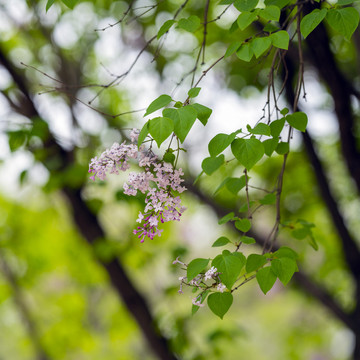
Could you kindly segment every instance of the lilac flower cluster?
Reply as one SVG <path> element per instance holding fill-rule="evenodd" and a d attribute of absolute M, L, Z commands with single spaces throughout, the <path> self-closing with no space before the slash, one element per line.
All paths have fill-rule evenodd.
<path fill-rule="evenodd" d="M 137 145 L 134 144 L 126 145 L 125 142 L 121 144 L 114 143 L 111 148 L 106 150 L 98 157 L 92 159 L 89 165 L 89 173 L 94 173 L 89 179 L 95 180 L 96 175 L 100 180 L 105 180 L 107 173 L 114 174 L 119 174 L 119 170 L 124 171 L 128 170 L 130 166 L 128 162 L 128 158 L 136 159 L 138 155 L 138 150 Z"/>
<path fill-rule="evenodd" d="M 94 174 L 89 178 L 95 180 L 96 176 L 104 181 L 107 173 L 114 174 L 118 174 L 119 170 L 124 171 L 128 170 L 130 166 L 129 159 L 137 159 L 140 167 L 144 169 L 142 172 L 130 172 L 127 182 L 124 185 L 124 193 L 131 196 L 136 196 L 137 190 L 146 195 L 144 213 L 140 212 L 137 221 L 140 225 L 133 231 L 143 243 L 146 237 L 153 239 L 156 235 L 161 236 L 162 230 L 158 229 L 158 224 L 174 220 L 179 221 L 182 214 L 186 208 L 181 205 L 181 200 L 179 196 L 175 196 L 174 192 L 182 193 L 186 188 L 181 186 L 183 173 L 181 169 L 177 170 L 173 168 L 171 164 L 162 162 L 158 160 L 157 156 L 150 152 L 145 152 L 143 147 L 138 148 L 134 143 L 138 137 L 138 132 L 134 129 L 130 135 L 131 140 L 133 143 L 129 145 L 116 143 L 108 150 L 106 150 L 97 158 L 92 159 L 89 166 L 89 172 Z"/>

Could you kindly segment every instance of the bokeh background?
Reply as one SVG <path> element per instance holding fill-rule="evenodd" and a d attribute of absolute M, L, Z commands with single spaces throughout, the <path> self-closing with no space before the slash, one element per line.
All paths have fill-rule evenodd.
<path fill-rule="evenodd" d="M 351 358 L 359 335 L 358 298 L 360 277 L 354 264 L 360 263 L 355 250 L 349 258 L 349 240 L 357 250 L 360 230 L 360 207 L 355 170 L 360 169 L 359 144 L 359 30 L 349 42 L 324 24 L 316 41 L 330 51 L 334 63 L 326 59 L 334 74 L 345 82 L 332 85 L 323 74 L 310 43 L 304 44 L 306 97 L 300 104 L 309 114 L 309 132 L 306 139 L 295 133 L 285 176 L 282 216 L 288 220 L 304 219 L 316 225 L 312 232 L 319 248 L 316 252 L 306 238 L 297 241 L 286 229 L 281 232 L 280 242 L 295 249 L 299 254 L 300 274 L 285 288 L 279 282 L 265 297 L 254 281 L 237 291 L 232 308 L 222 321 L 204 307 L 191 317 L 191 290 L 178 295 L 180 268 L 171 264 L 178 255 L 185 261 L 198 257 L 215 257 L 219 251 L 210 245 L 222 234 L 235 239 L 240 236 L 230 227 L 216 225 L 219 216 L 245 204 L 244 194 L 224 189 L 213 195 L 224 176 L 240 176 L 243 169 L 231 162 L 209 177 L 204 175 L 194 186 L 193 181 L 200 172 L 202 159 L 207 156 L 207 142 L 218 132 L 229 133 L 261 119 L 266 99 L 269 61 L 243 63 L 234 56 L 218 64 L 205 78 L 197 101 L 214 109 L 208 125 L 196 124 L 184 145 L 187 150 L 180 160 L 189 189 L 182 197 L 187 210 L 178 224 L 165 224 L 162 238 L 140 244 L 132 233 L 138 213 L 143 207 L 143 197 L 128 197 L 123 194 L 124 176 L 110 176 L 106 182 L 91 182 L 87 173 L 89 160 L 113 144 L 127 139 L 130 129 L 144 125 L 144 108 L 159 95 L 167 93 L 183 102 L 190 85 L 195 58 L 202 40 L 202 31 L 193 34 L 173 28 L 164 39 L 150 41 L 165 20 L 170 19 L 183 3 L 177 0 L 157 1 L 79 1 L 72 10 L 58 1 L 46 12 L 46 1 L 0 0 L 0 359 L 22 360 L 39 359 L 197 359 L 274 359 L 343 360 Z M 236 11 L 231 8 L 217 21 L 209 24 L 205 63 L 194 72 L 196 76 L 222 55 L 231 41 L 249 36 L 254 29 L 229 34 L 228 29 L 236 18 Z M 271 188 L 275 182 L 274 173 L 280 169 L 283 158 L 276 154 L 252 169 L 253 185 Z M 255 236 L 265 237 L 275 220 L 272 207 L 260 211 L 255 221 Z M 189 1 L 181 11 L 178 18 L 203 14 L 205 1 Z M 349 111 L 350 121 L 339 113 L 337 86 Z M 355 145 L 350 163 L 344 148 L 345 137 L 351 135 Z M 226 7 L 211 2 L 208 18 L 215 19 Z M 346 230 L 340 236 L 333 208 L 337 211 Z M 294 59 L 295 45 L 288 53 L 289 68 Z M 251 189 L 251 197 L 259 198 L 259 190 Z M 334 204 L 323 193 L 328 187 Z M 319 181 L 319 172 L 325 176 L 325 185 Z M 286 105 L 286 95 L 279 102 Z"/>

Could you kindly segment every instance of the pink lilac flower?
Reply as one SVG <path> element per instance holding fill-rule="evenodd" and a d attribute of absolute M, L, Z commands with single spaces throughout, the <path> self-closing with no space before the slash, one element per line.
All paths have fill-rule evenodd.
<path fill-rule="evenodd" d="M 140 225 L 133 231 L 143 243 L 146 238 L 152 239 L 156 236 L 161 236 L 162 230 L 158 229 L 159 224 L 174 220 L 179 221 L 182 213 L 187 209 L 181 205 L 181 200 L 179 196 L 175 196 L 174 192 L 180 193 L 187 189 L 180 184 L 184 181 L 181 177 L 183 174 L 182 169 L 174 169 L 171 164 L 162 162 L 150 151 L 146 152 L 135 144 L 126 145 L 125 142 L 121 144 L 115 143 L 110 149 L 105 151 L 98 157 L 92 159 L 89 166 L 89 172 L 94 174 L 89 178 L 95 181 L 95 177 L 105 180 L 107 174 L 111 173 L 119 174 L 119 170 L 124 172 L 130 168 L 129 159 L 137 160 L 139 165 L 144 170 L 140 172 L 130 172 L 127 181 L 123 186 L 125 195 L 136 196 L 138 191 L 146 195 L 145 200 L 146 205 L 144 211 L 139 213 L 137 221 Z M 130 135 L 132 141 L 136 141 L 139 133 L 134 128 Z"/>
<path fill-rule="evenodd" d="M 188 283 L 191 285 L 199 286 L 199 285 L 202 280 L 202 275 L 198 274 L 200 275 L 198 275 Z"/>
<path fill-rule="evenodd" d="M 133 143 L 137 142 L 140 132 L 140 130 L 135 128 L 134 127 L 130 133 L 130 138 L 132 143 Z"/>
<path fill-rule="evenodd" d="M 222 294 L 226 288 L 226 286 L 224 284 L 220 283 L 217 285 L 217 290 L 221 292 Z"/>
<path fill-rule="evenodd" d="M 89 168 L 89 173 L 95 173 L 89 178 L 95 181 L 95 176 L 102 180 L 105 180 L 107 173 L 114 174 L 119 174 L 119 170 L 126 171 L 131 166 L 128 164 L 128 160 L 137 158 L 138 154 L 138 150 L 137 145 L 134 144 L 126 145 L 124 141 L 122 144 L 114 143 L 111 148 L 106 150 L 98 157 L 93 158 L 90 163 Z"/>

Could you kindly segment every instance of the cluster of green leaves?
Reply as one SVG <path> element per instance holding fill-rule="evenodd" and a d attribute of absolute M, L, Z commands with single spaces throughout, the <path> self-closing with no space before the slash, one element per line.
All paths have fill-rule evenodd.
<path fill-rule="evenodd" d="M 225 293 L 214 292 L 206 284 L 200 295 L 200 302 L 207 300 L 210 309 L 217 315 L 222 318 L 231 306 L 233 300 L 232 292 L 243 283 L 235 285 L 242 277 L 245 282 L 254 277 L 265 294 L 271 289 L 277 278 L 286 286 L 297 269 L 296 254 L 288 248 L 282 248 L 275 252 L 261 255 L 254 253 L 247 257 L 238 250 L 241 243 L 254 245 L 255 239 L 246 235 L 252 225 L 248 218 L 240 218 L 231 213 L 219 221 L 220 224 L 232 221 L 234 225 L 242 234 L 240 241 L 235 245 L 236 251 L 232 252 L 225 250 L 210 262 L 220 272 L 219 279 L 227 288 Z M 289 142 L 280 139 L 285 124 L 304 133 L 308 120 L 305 113 L 299 112 L 289 114 L 286 108 L 280 112 L 282 117 L 272 121 L 266 123 L 260 122 L 253 127 L 247 124 L 246 131 L 238 130 L 229 134 L 219 133 L 208 144 L 209 156 L 202 161 L 202 172 L 210 176 L 226 162 L 223 152 L 230 147 L 234 160 L 248 172 L 266 155 L 270 158 L 275 151 L 279 155 L 286 155 L 289 151 Z M 289 31 L 289 23 L 280 24 L 281 10 L 286 6 L 294 15 L 300 7 L 289 0 L 265 0 L 264 6 L 258 7 L 258 0 L 221 0 L 220 5 L 232 5 L 240 12 L 229 32 L 248 30 L 255 22 L 262 25 L 262 30 L 244 40 L 235 41 L 230 43 L 224 55 L 225 59 L 234 54 L 241 60 L 247 62 L 269 54 L 273 48 L 278 49 L 275 53 L 288 49 L 290 41 Z M 144 117 L 162 109 L 162 115 L 147 120 L 140 132 L 138 142 L 139 147 L 149 136 L 151 144 L 155 141 L 158 147 L 171 137 L 169 145 L 162 160 L 176 165 L 176 157 L 173 153 L 182 150 L 179 144 L 184 142 L 197 119 L 205 126 L 211 114 L 211 109 L 198 103 L 190 103 L 192 99 L 197 97 L 201 89 L 195 86 L 189 90 L 188 97 L 184 102 L 173 100 L 171 96 L 165 94 L 161 95 L 150 104 L 146 110 Z M 349 39 L 359 23 L 359 15 L 355 9 L 343 6 L 346 1 L 335 6 L 325 4 L 322 9 L 316 9 L 302 18 L 300 26 L 301 35 L 305 38 L 325 19 L 333 29 Z M 205 25 L 198 16 L 193 14 L 178 20 L 172 19 L 165 22 L 157 32 L 157 39 L 161 39 L 175 24 L 178 29 L 194 33 Z M 217 188 L 215 193 L 225 187 L 235 196 L 246 186 L 249 179 L 247 174 L 240 177 L 226 177 Z M 292 230 L 292 235 L 298 239 L 308 238 L 311 245 L 316 249 L 317 246 L 312 234 L 312 224 L 299 220 Z M 205 270 L 211 260 L 199 258 L 190 262 L 187 271 L 187 280 L 190 281 Z M 275 192 L 270 192 L 257 202 L 261 205 L 272 205 L 277 201 Z M 212 247 L 220 247 L 232 243 L 227 237 L 223 236 L 215 241 Z M 77 1 L 62 0 L 68 7 L 73 7 Z M 177 141 L 177 150 L 172 149 L 171 144 L 174 137 Z M 45 9 L 49 9 L 55 0 L 49 0 Z M 245 207 L 249 210 L 254 201 L 248 202 Z M 195 306 L 193 312 L 199 309 Z"/>
<path fill-rule="evenodd" d="M 304 132 L 308 121 L 305 113 L 301 112 L 297 112 L 292 114 L 287 115 L 280 119 L 273 121 L 268 125 L 264 123 L 259 123 L 252 129 L 248 124 L 247 128 L 248 132 L 243 132 L 241 129 L 228 135 L 221 133 L 216 135 L 209 143 L 208 148 L 210 156 L 204 159 L 202 163 L 202 169 L 207 175 L 211 175 L 225 163 L 225 156 L 221 153 L 230 146 L 232 153 L 238 161 L 245 169 L 250 170 L 254 165 L 260 161 L 265 153 L 269 158 L 275 150 L 280 156 L 289 152 L 289 143 L 280 141 L 280 134 L 284 127 L 286 122 L 292 127 L 300 131 Z M 235 194 L 245 186 L 244 179 L 230 180 L 225 178 L 219 189 L 226 185 L 238 190 L 234 190 Z M 269 137 L 262 141 L 256 138 L 256 135 L 263 136 Z M 289 110 L 285 109 L 281 111 L 285 114 Z M 241 138 L 238 137 L 239 134 L 243 134 Z"/>
<path fill-rule="evenodd" d="M 265 8 L 255 8 L 258 4 L 258 0 L 246 1 L 230 1 L 224 0 L 219 3 L 225 5 L 233 3 L 235 8 L 241 12 L 231 29 L 232 31 L 239 29 L 242 31 L 250 27 L 251 23 L 264 21 L 266 23 L 262 32 L 243 41 L 235 41 L 230 44 L 225 54 L 225 58 L 235 53 L 237 57 L 246 62 L 250 62 L 255 55 L 256 60 L 263 55 L 272 46 L 279 49 L 287 50 L 289 45 L 290 38 L 288 32 L 282 29 L 278 24 L 280 17 L 281 9 L 289 4 L 291 0 L 277 1 L 265 1 Z M 325 18 L 332 28 L 349 40 L 357 27 L 359 23 L 359 14 L 357 10 L 351 7 L 341 7 L 354 1 L 339 1 L 335 6 L 324 5 L 322 9 L 315 9 L 301 19 L 300 30 L 305 39 Z"/>
<path fill-rule="evenodd" d="M 274 253 L 258 254 L 251 254 L 246 258 L 242 252 L 225 250 L 211 261 L 211 266 L 216 268 L 219 273 L 219 278 L 222 284 L 226 285 L 227 291 L 223 292 L 215 292 L 211 289 L 216 287 L 218 281 L 215 281 L 210 287 L 203 284 L 194 288 L 195 293 L 200 289 L 201 293 L 198 297 L 201 303 L 207 298 L 207 303 L 211 311 L 222 319 L 230 308 L 233 302 L 233 297 L 232 293 L 243 284 L 255 277 L 261 290 L 265 295 L 273 286 L 277 278 L 286 286 L 294 274 L 298 270 L 296 260 L 298 256 L 293 250 L 287 247 L 282 247 Z M 207 269 L 210 259 L 196 258 L 189 263 L 187 267 L 187 281 L 189 282 Z M 225 237 L 221 237 L 212 245 L 217 247 L 227 245 L 230 241 Z M 192 313 L 194 313 L 200 308 L 194 304 Z"/>
<path fill-rule="evenodd" d="M 178 21 L 177 21 L 173 19 L 167 20 L 160 28 L 157 34 L 157 39 L 159 39 L 169 31 L 173 25 L 177 23 L 177 28 L 182 29 L 188 32 L 194 33 L 195 31 L 199 29 L 201 22 L 200 18 L 196 15 L 192 15 L 187 18 L 182 18 Z"/>
<path fill-rule="evenodd" d="M 300 28 L 301 34 L 306 38 L 325 18 L 329 25 L 337 32 L 344 36 L 349 41 L 359 23 L 359 14 L 357 10 L 351 7 L 342 8 L 338 6 L 347 4 L 352 3 L 352 1 L 348 2 L 340 1 L 334 8 L 330 8 L 324 7 L 321 9 L 315 9 L 310 13 L 305 16 L 301 21 Z"/>
<path fill-rule="evenodd" d="M 285 2 L 277 2 L 265 1 L 265 8 L 255 8 L 258 4 L 258 0 L 244 1 L 229 1 L 225 0 L 220 2 L 221 5 L 227 5 L 233 3 L 234 6 L 240 13 L 236 20 L 231 27 L 231 31 L 239 30 L 243 31 L 247 29 L 255 22 L 259 23 L 264 22 L 263 31 L 243 41 L 235 41 L 230 44 L 225 54 L 225 58 L 230 56 L 235 53 L 239 59 L 248 62 L 252 60 L 253 56 L 257 59 L 259 58 L 273 46 L 273 47 L 284 50 L 288 49 L 290 39 L 288 32 L 281 28 L 278 23 L 280 18 L 281 8 L 286 5 L 289 1 Z"/>
<path fill-rule="evenodd" d="M 144 117 L 149 115 L 158 110 L 163 109 L 161 117 L 156 117 L 147 121 L 141 130 L 139 135 L 138 144 L 140 146 L 148 135 L 151 135 L 152 139 L 157 143 L 158 147 L 174 133 L 181 143 L 183 143 L 192 127 L 197 119 L 205 126 L 212 112 L 212 110 L 205 106 L 197 103 L 186 105 L 179 101 L 175 101 L 168 95 L 160 95 L 160 96 L 151 103 L 146 110 Z M 199 94 L 200 88 L 191 88 L 188 93 L 189 99 L 196 97 Z M 175 102 L 174 107 L 170 107 L 164 108 L 172 102 Z"/>

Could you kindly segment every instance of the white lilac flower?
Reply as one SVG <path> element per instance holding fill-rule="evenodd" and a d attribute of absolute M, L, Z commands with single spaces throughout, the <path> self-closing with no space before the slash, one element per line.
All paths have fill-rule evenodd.
<path fill-rule="evenodd" d="M 189 282 L 190 285 L 199 286 L 200 283 L 202 279 L 202 275 L 198 274 L 200 275 L 198 275 L 193 279 Z"/>
<path fill-rule="evenodd" d="M 216 269 L 213 265 L 205 274 L 205 275 L 204 279 L 207 280 L 211 279 L 215 277 L 217 272 L 217 267 Z"/>
<path fill-rule="evenodd" d="M 200 300 L 196 300 L 199 298 L 197 297 L 192 299 L 192 304 L 196 306 L 203 307 L 204 307 L 204 304 L 201 303 Z"/>
<path fill-rule="evenodd" d="M 221 292 L 222 294 L 226 288 L 226 286 L 224 284 L 220 283 L 217 285 L 217 290 Z"/>

